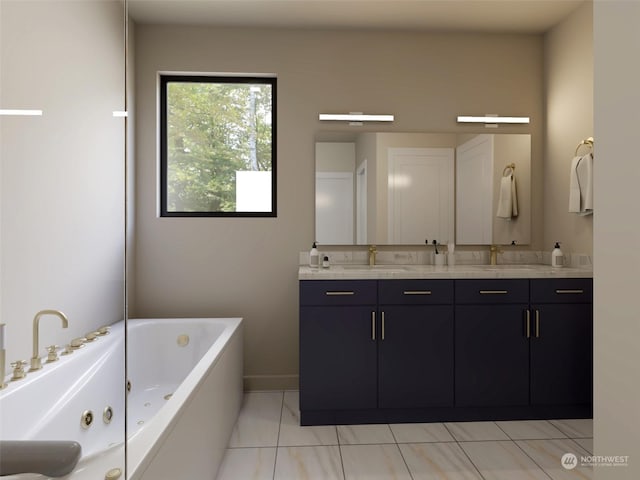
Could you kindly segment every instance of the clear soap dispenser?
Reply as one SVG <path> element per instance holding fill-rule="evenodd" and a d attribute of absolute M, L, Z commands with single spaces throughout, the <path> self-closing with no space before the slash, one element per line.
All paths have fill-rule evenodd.
<path fill-rule="evenodd" d="M 318 268 L 320 263 L 319 258 L 319 251 L 317 250 L 317 246 L 316 242 L 313 242 L 313 245 L 311 251 L 310 249 L 309 258 L 309 263 L 310 267 L 314 268 Z"/>
<path fill-rule="evenodd" d="M 563 253 L 560 247 L 560 242 L 556 242 L 553 250 L 551 254 L 551 267 L 563 267 L 565 263 L 565 258 Z"/>

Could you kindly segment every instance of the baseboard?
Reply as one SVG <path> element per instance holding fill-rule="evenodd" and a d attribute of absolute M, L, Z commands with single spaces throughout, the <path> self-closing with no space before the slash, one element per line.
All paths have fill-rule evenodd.
<path fill-rule="evenodd" d="M 297 390 L 299 387 L 299 375 L 247 375 L 243 377 L 244 383 L 244 391 L 273 390 Z"/>

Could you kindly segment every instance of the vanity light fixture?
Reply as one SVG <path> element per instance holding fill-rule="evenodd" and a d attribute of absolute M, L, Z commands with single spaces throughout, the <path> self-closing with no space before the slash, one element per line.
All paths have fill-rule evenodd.
<path fill-rule="evenodd" d="M 0 109 L 0 116 L 43 116 L 43 110 L 23 109 Z"/>
<path fill-rule="evenodd" d="M 526 124 L 530 123 L 530 117 L 501 116 L 495 115 L 487 115 L 483 116 L 457 116 L 457 123 L 475 123 L 496 124 L 500 123 L 521 124 Z"/>
<path fill-rule="evenodd" d="M 360 122 L 366 122 L 370 121 L 379 122 L 394 122 L 394 115 L 384 114 L 379 115 L 371 114 L 364 114 L 361 112 L 351 112 L 347 114 L 319 114 L 319 120 L 324 121 L 337 121 Z"/>

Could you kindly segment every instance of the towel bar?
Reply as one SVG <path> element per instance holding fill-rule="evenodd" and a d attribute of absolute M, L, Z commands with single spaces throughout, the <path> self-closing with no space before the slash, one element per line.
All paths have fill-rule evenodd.
<path fill-rule="evenodd" d="M 577 145 L 574 156 L 577 156 L 579 151 L 580 147 L 584 145 L 591 149 L 593 148 L 594 142 L 594 138 L 592 137 L 587 137 L 589 138 L 583 140 Z"/>
<path fill-rule="evenodd" d="M 511 163 L 511 164 L 506 165 L 504 169 L 503 168 L 502 176 L 504 177 L 507 170 L 511 169 L 512 173 L 511 171 L 512 174 L 515 168 L 515 163 Z"/>

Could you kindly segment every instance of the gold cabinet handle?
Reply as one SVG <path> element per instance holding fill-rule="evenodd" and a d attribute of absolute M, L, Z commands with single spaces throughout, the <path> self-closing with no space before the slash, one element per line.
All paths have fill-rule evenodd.
<path fill-rule="evenodd" d="M 540 314 L 539 310 L 536 309 L 535 312 L 535 337 L 538 338 L 540 337 Z"/>
<path fill-rule="evenodd" d="M 431 295 L 433 291 L 427 290 L 424 291 L 403 291 L 404 295 Z"/>
<path fill-rule="evenodd" d="M 385 340 L 385 311 L 381 312 L 381 340 Z"/>
<path fill-rule="evenodd" d="M 526 338 L 530 338 L 530 310 L 527 309 L 526 312 L 526 325 L 525 329 L 526 333 Z"/>
<path fill-rule="evenodd" d="M 376 336 L 376 325 L 375 327 L 376 319 L 376 314 L 374 310 L 371 314 L 371 326 L 372 332 L 371 337 L 375 342 Z"/>
<path fill-rule="evenodd" d="M 556 294 L 583 294 L 585 290 L 581 289 L 556 289 Z"/>
<path fill-rule="evenodd" d="M 508 290 L 480 290 L 479 293 L 483 295 L 490 294 L 507 294 L 508 292 Z"/>
<path fill-rule="evenodd" d="M 326 291 L 325 294 L 327 296 L 348 296 L 353 295 L 356 293 L 353 291 Z"/>

